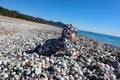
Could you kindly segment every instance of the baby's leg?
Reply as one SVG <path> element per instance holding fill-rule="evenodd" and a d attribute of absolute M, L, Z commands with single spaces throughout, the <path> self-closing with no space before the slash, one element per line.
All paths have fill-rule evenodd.
<path fill-rule="evenodd" d="M 42 52 L 40 51 L 42 47 L 40 43 L 38 46 L 37 44 L 37 46 L 34 50 L 35 52 L 39 54 L 40 53 Z"/>
<path fill-rule="evenodd" d="M 41 53 L 42 51 L 42 55 L 49 56 L 53 55 L 51 53 L 51 52 L 50 48 L 46 48 L 42 49 Z"/>
<path fill-rule="evenodd" d="M 40 55 L 46 55 L 46 56 L 50 56 L 51 55 L 51 51 L 49 45 L 46 45 L 46 46 L 45 45 L 42 46 L 42 45 L 39 45 L 34 49 L 35 52 Z M 43 47 L 43 46 L 45 46 Z"/>

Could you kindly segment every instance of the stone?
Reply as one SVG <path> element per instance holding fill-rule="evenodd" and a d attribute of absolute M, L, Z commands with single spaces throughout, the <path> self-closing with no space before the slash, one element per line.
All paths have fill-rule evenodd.
<path fill-rule="evenodd" d="M 49 66 L 47 70 L 51 73 L 56 72 L 57 71 L 57 67 L 55 66 Z"/>
<path fill-rule="evenodd" d="M 39 76 L 42 78 L 47 78 L 47 75 L 44 73 L 43 73 Z"/>
<path fill-rule="evenodd" d="M 16 65 L 16 66 L 18 69 L 21 65 L 19 61 Z"/>
<path fill-rule="evenodd" d="M 26 58 L 25 63 L 28 63 L 29 60 L 27 59 Z"/>
<path fill-rule="evenodd" d="M 26 63 L 24 61 L 20 64 L 23 66 L 25 66 Z"/>
<path fill-rule="evenodd" d="M 66 76 L 66 74 L 64 70 L 62 70 L 61 74 L 62 76 Z"/>
<path fill-rule="evenodd" d="M 16 73 L 17 72 L 12 72 L 12 75 L 15 75 Z"/>
<path fill-rule="evenodd" d="M 105 70 L 108 71 L 110 71 L 111 68 L 110 67 L 107 63 L 105 66 Z"/>
<path fill-rule="evenodd" d="M 105 64 L 103 63 L 97 62 L 97 65 L 96 65 L 99 69 L 103 70 L 103 69 L 105 66 Z"/>
<path fill-rule="evenodd" d="M 36 76 L 35 75 L 33 72 L 31 75 L 32 78 Z"/>
<path fill-rule="evenodd" d="M 25 75 L 28 75 L 32 72 L 28 69 L 24 69 L 26 70 L 24 71 Z"/>
<path fill-rule="evenodd" d="M 80 76 L 77 74 L 75 74 L 74 77 L 76 79 Z"/>
<path fill-rule="evenodd" d="M 79 76 L 83 76 L 83 72 L 80 70 L 79 69 L 78 74 Z"/>
<path fill-rule="evenodd" d="M 36 75 L 41 74 L 41 68 L 37 68 L 36 66 L 35 71 L 35 73 Z"/>
<path fill-rule="evenodd" d="M 19 67 L 18 69 L 22 71 L 23 69 L 23 67 Z"/>
<path fill-rule="evenodd" d="M 47 57 L 45 58 L 46 62 L 49 62 L 50 59 Z"/>
<path fill-rule="evenodd" d="M 14 75 L 15 80 L 19 80 L 20 79 L 19 75 Z"/>
<path fill-rule="evenodd" d="M 87 62 L 91 63 L 91 58 L 90 58 L 86 60 L 89 61 Z"/>
<path fill-rule="evenodd" d="M 40 80 L 48 80 L 48 78 L 43 78 Z"/>
<path fill-rule="evenodd" d="M 56 66 L 56 70 L 58 73 L 61 72 L 61 69 L 57 67 Z"/>
<path fill-rule="evenodd" d="M 0 67 L 0 71 L 2 69 L 1 65 Z"/>
<path fill-rule="evenodd" d="M 67 68 L 67 64 L 66 61 L 63 61 L 63 64 L 62 62 L 64 70 L 68 69 Z"/>
<path fill-rule="evenodd" d="M 71 75 L 69 75 L 69 79 L 71 80 L 75 80 L 73 76 Z"/>
<path fill-rule="evenodd" d="M 59 76 L 55 79 L 58 80 L 65 80 L 63 77 Z"/>
<path fill-rule="evenodd" d="M 7 60 L 3 60 L 3 64 L 6 65 L 7 65 Z"/>
<path fill-rule="evenodd" d="M 70 76 L 65 76 L 65 78 L 64 76 L 65 80 L 70 80 L 69 77 Z"/>
<path fill-rule="evenodd" d="M 90 78 L 90 80 L 98 80 L 98 76 L 96 74 L 92 74 Z"/>
<path fill-rule="evenodd" d="M 79 66 L 77 63 L 77 61 L 74 65 L 74 67 L 78 68 Z"/>
<path fill-rule="evenodd" d="M 4 78 L 8 78 L 9 76 L 6 72 L 3 76 Z"/>
<path fill-rule="evenodd" d="M 52 63 L 53 65 L 54 61 L 53 59 L 52 59 L 50 59 L 50 63 Z"/>
<path fill-rule="evenodd" d="M 8 68 L 4 68 L 3 71 L 8 71 Z"/>
<path fill-rule="evenodd" d="M 104 80 L 110 80 L 110 79 L 107 74 L 104 74 L 103 77 Z"/>
<path fill-rule="evenodd" d="M 34 61 L 30 60 L 29 62 L 28 60 L 28 63 L 30 66 L 34 65 Z"/>
<path fill-rule="evenodd" d="M 94 73 L 88 69 L 85 71 L 90 74 Z"/>
<path fill-rule="evenodd" d="M 117 79 L 116 78 L 116 75 L 112 74 L 110 74 L 113 80 Z"/>
<path fill-rule="evenodd" d="M 111 64 L 115 69 L 118 68 L 118 67 L 120 64 L 118 61 L 111 61 Z"/>
<path fill-rule="evenodd" d="M 0 60 L 0 66 L 2 64 L 2 60 Z"/>

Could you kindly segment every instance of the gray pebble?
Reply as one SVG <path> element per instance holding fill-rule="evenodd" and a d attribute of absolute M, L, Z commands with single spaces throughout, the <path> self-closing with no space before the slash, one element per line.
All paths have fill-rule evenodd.
<path fill-rule="evenodd" d="M 3 76 L 4 78 L 8 78 L 9 76 L 6 72 Z"/>
<path fill-rule="evenodd" d="M 2 64 L 2 60 L 0 60 L 0 66 Z"/>

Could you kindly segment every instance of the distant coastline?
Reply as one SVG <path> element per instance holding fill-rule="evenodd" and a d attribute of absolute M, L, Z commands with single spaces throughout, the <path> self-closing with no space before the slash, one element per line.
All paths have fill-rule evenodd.
<path fill-rule="evenodd" d="M 23 14 L 19 12 L 16 10 L 10 10 L 5 8 L 1 6 L 0 7 L 0 15 L 14 18 L 22 19 L 35 22 L 41 23 L 49 25 L 58 26 L 64 26 L 65 24 L 61 22 L 56 22 L 49 20 L 51 21 L 43 19 L 38 17 L 34 17 L 29 15 Z"/>

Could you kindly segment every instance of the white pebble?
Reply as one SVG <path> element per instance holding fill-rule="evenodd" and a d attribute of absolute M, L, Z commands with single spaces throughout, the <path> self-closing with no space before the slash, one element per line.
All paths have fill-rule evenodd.
<path fill-rule="evenodd" d="M 8 78 L 9 76 L 6 72 L 4 75 L 4 78 Z"/>

